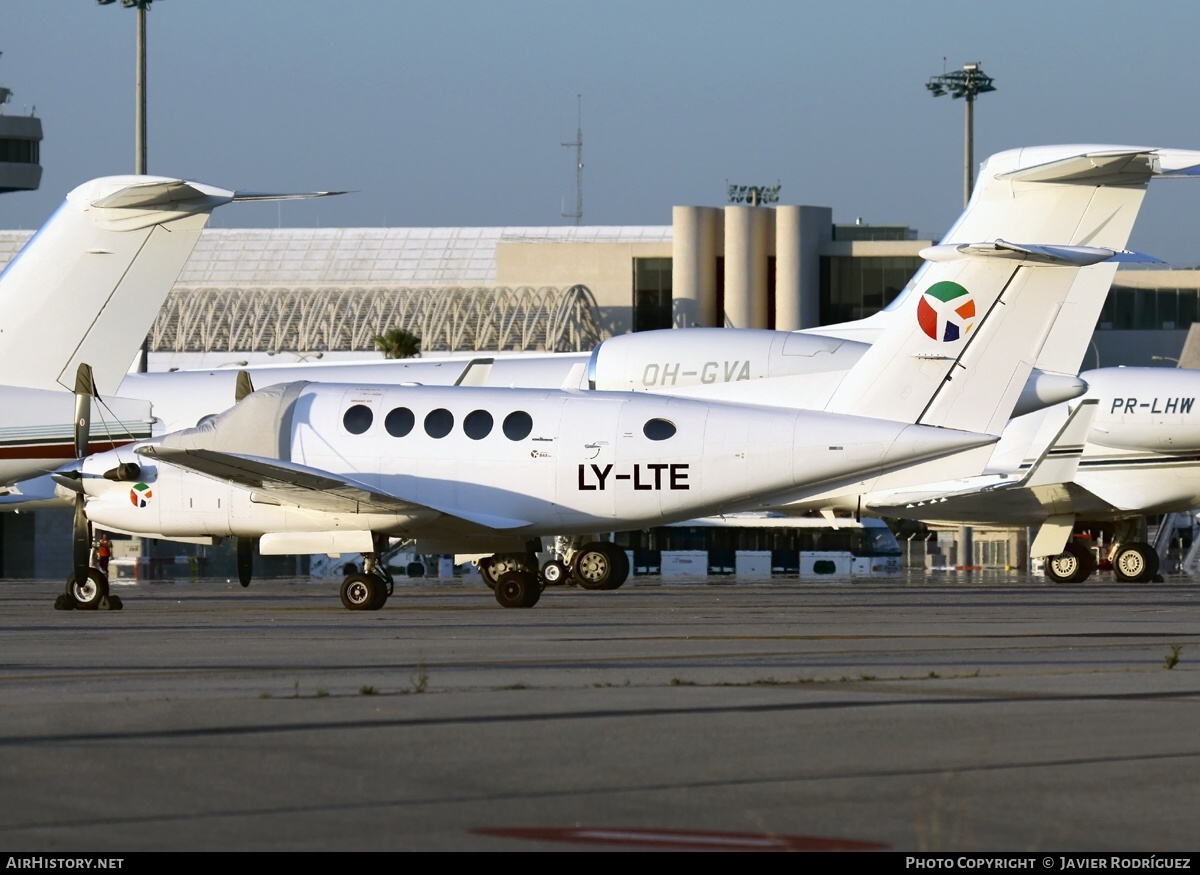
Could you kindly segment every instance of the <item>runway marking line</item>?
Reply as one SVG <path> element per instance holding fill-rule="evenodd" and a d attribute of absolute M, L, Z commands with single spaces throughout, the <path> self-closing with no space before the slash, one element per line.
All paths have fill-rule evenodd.
<path fill-rule="evenodd" d="M 840 838 L 742 833 L 639 829 L 549 828 L 474 828 L 469 831 L 476 834 L 531 840 L 703 850 L 748 851 L 857 851 L 888 850 L 891 846 L 881 843 Z"/>

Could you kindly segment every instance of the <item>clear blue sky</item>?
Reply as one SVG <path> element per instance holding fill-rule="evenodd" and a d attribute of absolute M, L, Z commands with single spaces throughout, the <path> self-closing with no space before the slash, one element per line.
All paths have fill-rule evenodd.
<path fill-rule="evenodd" d="M 962 210 L 964 102 L 927 93 L 929 77 L 978 60 L 999 88 L 976 103 L 976 160 L 1006 148 L 1053 143 L 1107 143 L 1200 149 L 1200 119 L 1196 98 L 1200 4 L 1193 2 L 851 2 L 710 2 L 706 0 L 508 0 L 504 2 L 365 0 L 155 0 L 148 16 L 148 170 L 230 188 L 291 190 L 350 189 L 355 193 L 320 202 L 229 206 L 213 216 L 216 227 L 560 225 L 575 206 L 575 152 L 578 95 L 582 95 L 584 224 L 670 224 L 673 204 L 724 204 L 726 182 L 781 185 L 781 202 L 832 206 L 835 221 L 907 224 L 936 239 Z M 42 189 L 0 196 L 0 228 L 35 228 L 47 218 L 68 189 L 92 177 L 133 171 L 135 10 L 88 0 L 6 0 L 0 8 L 0 82 L 15 92 L 4 113 L 36 112 L 44 124 Z M 1181 266 L 1200 264 L 1200 181 L 1152 185 L 1131 245 Z"/>

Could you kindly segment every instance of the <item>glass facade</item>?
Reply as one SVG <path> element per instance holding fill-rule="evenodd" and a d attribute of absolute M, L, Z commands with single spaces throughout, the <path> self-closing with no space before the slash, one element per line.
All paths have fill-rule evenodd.
<path fill-rule="evenodd" d="M 861 319 L 874 314 L 893 300 L 906 285 L 923 263 L 920 256 L 873 257 L 843 256 L 822 257 L 820 267 L 820 324 L 832 324 Z"/>
<path fill-rule="evenodd" d="M 1187 330 L 1200 314 L 1200 289 L 1190 288 L 1175 288 L 1141 289 L 1113 284 L 1097 324 L 1096 330 Z"/>
<path fill-rule="evenodd" d="M 633 328 L 634 332 L 668 328 L 672 327 L 672 258 L 633 258 Z"/>

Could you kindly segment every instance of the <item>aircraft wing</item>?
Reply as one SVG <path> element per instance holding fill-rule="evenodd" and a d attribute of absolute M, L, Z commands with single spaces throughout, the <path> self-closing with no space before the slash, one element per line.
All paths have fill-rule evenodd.
<path fill-rule="evenodd" d="M 213 479 L 229 482 L 252 491 L 258 496 L 298 507 L 333 513 L 443 514 L 491 529 L 508 529 L 529 525 L 528 521 L 452 509 L 433 507 L 383 492 L 353 479 L 321 470 L 280 460 L 200 449 L 185 449 L 153 445 L 137 449 L 138 454 L 183 468 Z"/>
<path fill-rule="evenodd" d="M 1085 506 L 1111 511 L 1110 506 L 1074 482 L 1086 440 L 1098 407 L 1097 399 L 1088 399 L 1077 405 L 1020 479 L 1007 475 L 991 475 L 879 496 L 868 503 L 872 511 L 882 516 L 922 519 L 928 522 L 951 521 L 965 523 L 1021 524 L 1062 513 L 1073 513 Z"/>

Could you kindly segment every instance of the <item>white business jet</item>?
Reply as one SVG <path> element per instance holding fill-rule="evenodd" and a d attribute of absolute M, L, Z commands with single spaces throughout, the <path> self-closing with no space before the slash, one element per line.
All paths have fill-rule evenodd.
<path fill-rule="evenodd" d="M 377 553 L 389 537 L 417 538 L 428 552 L 492 556 L 482 565 L 502 606 L 533 606 L 543 590 L 534 544 L 545 535 L 587 536 L 725 512 L 776 506 L 994 443 L 1013 410 L 1058 313 L 1081 269 L 1114 256 L 1112 249 L 1084 246 L 1011 246 L 985 242 L 939 253 L 915 289 L 937 312 L 931 323 L 922 309 L 888 328 L 848 371 L 821 411 L 617 391 L 294 383 L 261 389 L 201 426 L 87 458 L 55 479 L 81 494 L 87 520 L 104 530 L 158 538 L 191 540 L 235 537 L 267 554 L 358 551 L 367 557 L 363 573 L 348 574 L 341 587 L 342 603 L 350 609 L 379 609 L 390 591 Z M 598 538 L 575 551 L 570 572 L 594 582 L 625 575 L 623 552 Z M 101 598 L 108 581 L 78 563 L 69 592 L 84 606 Z"/>

